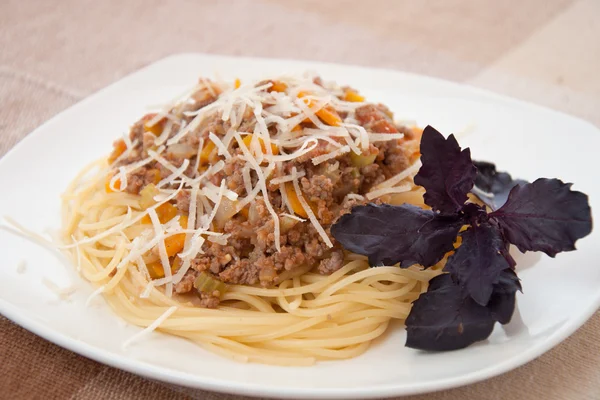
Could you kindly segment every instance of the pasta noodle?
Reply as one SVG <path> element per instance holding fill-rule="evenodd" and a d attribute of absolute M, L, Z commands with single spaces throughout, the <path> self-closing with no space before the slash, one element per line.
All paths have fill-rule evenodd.
<path fill-rule="evenodd" d="M 419 168 L 420 129 L 394 125 L 392 113 L 381 105 L 369 104 L 355 91 L 308 76 L 302 78 L 284 77 L 248 85 L 215 83 L 205 79 L 184 97 L 157 114 L 148 114 L 133 125 L 129 137 L 116 141 L 110 157 L 96 161 L 79 173 L 63 195 L 61 249 L 70 256 L 79 273 L 96 287 L 88 302 L 100 294 L 120 317 L 145 329 L 125 343 L 129 345 L 155 329 L 193 341 L 208 350 L 239 361 L 284 365 L 311 365 L 317 361 L 343 359 L 358 356 L 395 321 L 407 318 L 413 301 L 426 290 L 429 280 L 440 273 L 441 264 L 425 271 L 416 265 L 406 270 L 393 265 L 369 269 L 367 258 L 345 252 L 329 231 L 337 219 L 353 207 L 371 201 L 423 206 L 423 192 L 411 180 Z"/>
<path fill-rule="evenodd" d="M 172 313 L 158 325 L 158 330 L 188 339 L 213 352 L 237 361 L 285 365 L 310 365 L 319 360 L 334 360 L 355 357 L 366 351 L 372 341 L 383 334 L 392 320 L 402 320 L 407 317 L 412 303 L 427 287 L 427 282 L 440 271 L 438 267 L 430 269 L 387 267 L 369 268 L 365 257 L 349 254 L 342 268 L 328 276 L 312 272 L 286 280 L 271 288 L 237 285 L 230 285 L 218 309 L 207 309 L 196 306 L 192 297 L 168 296 L 159 288 L 153 286 L 145 299 L 142 294 L 151 282 L 143 266 L 135 260 L 128 261 L 120 267 L 135 239 L 145 227 L 136 222 L 123 229 L 112 229 L 127 221 L 139 220 L 144 212 L 139 205 L 139 197 L 120 192 L 107 193 L 104 189 L 105 165 L 102 161 L 93 164 L 100 172 L 88 179 L 89 168 L 75 179 L 64 196 L 62 247 L 79 267 L 83 277 L 102 289 L 101 294 L 116 313 L 130 323 L 147 328 L 170 309 Z M 394 195 L 418 204 L 421 199 L 418 190 Z M 89 239 L 100 235 L 100 239 L 93 241 Z"/>

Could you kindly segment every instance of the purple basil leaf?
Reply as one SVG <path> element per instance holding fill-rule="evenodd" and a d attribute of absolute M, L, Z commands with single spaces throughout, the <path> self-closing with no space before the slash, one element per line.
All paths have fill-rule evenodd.
<path fill-rule="evenodd" d="M 342 244 L 344 248 L 356 253 L 368 256 L 370 264 L 374 266 L 387 265 L 393 265 L 401 261 L 401 267 L 407 267 L 416 263 L 429 267 L 440 261 L 447 252 L 453 250 L 453 243 L 459 230 L 463 223 L 458 216 L 447 217 L 439 215 L 430 210 L 426 210 L 416 206 L 405 204 L 400 206 L 367 204 L 369 205 L 354 207 L 351 213 L 343 215 L 331 228 L 331 232 L 335 239 Z"/>
<path fill-rule="evenodd" d="M 450 273 L 454 280 L 472 297 L 475 302 L 483 306 L 487 305 L 493 290 L 493 285 L 497 282 L 502 271 L 511 267 L 502 253 L 506 246 L 499 228 L 488 223 L 483 223 L 479 225 L 473 225 L 461 234 L 462 242 L 454 254 L 449 258 L 444 270 Z"/>
<path fill-rule="evenodd" d="M 553 258 L 558 252 L 575 250 L 575 241 L 589 234 L 592 228 L 591 210 L 588 201 L 587 195 L 577 191 L 570 190 L 571 184 L 566 184 L 557 179 L 550 179 L 540 178 L 530 184 L 518 185 L 511 190 L 506 204 L 496 211 L 490 214 L 503 230 L 504 235 L 508 241 L 516 245 L 522 252 L 529 251 L 542 251 Z"/>
<path fill-rule="evenodd" d="M 521 285 L 515 272 L 511 269 L 505 269 L 500 275 L 498 281 L 494 286 L 494 290 L 487 306 L 490 311 L 493 318 L 502 324 L 510 322 L 515 308 L 516 298 L 516 291 L 521 291 Z"/>
<path fill-rule="evenodd" d="M 467 195 L 473 186 L 476 173 L 476 169 L 472 162 L 469 149 L 461 150 L 454 136 L 450 135 L 447 139 L 431 126 L 427 126 L 423 132 L 420 146 L 422 166 L 414 180 L 417 185 L 423 186 L 426 190 L 424 201 L 435 210 L 443 214 L 452 214 L 459 211 L 467 199 Z"/>
<path fill-rule="evenodd" d="M 472 161 L 477 169 L 477 174 L 475 180 L 475 185 L 472 190 L 480 199 L 493 210 L 497 210 L 506 202 L 509 192 L 515 185 L 527 183 L 527 181 L 517 179 L 514 181 L 509 173 L 496 171 L 495 164 L 483 161 Z M 486 194 L 492 194 L 493 196 L 489 196 Z"/>
<path fill-rule="evenodd" d="M 446 351 L 464 348 L 475 342 L 484 340 L 491 334 L 495 321 L 487 307 L 479 305 L 470 296 L 465 296 L 459 285 L 455 284 L 449 274 L 443 274 L 432 279 L 427 292 L 423 294 L 416 300 L 406 321 L 407 335 L 406 347 L 430 351 Z"/>

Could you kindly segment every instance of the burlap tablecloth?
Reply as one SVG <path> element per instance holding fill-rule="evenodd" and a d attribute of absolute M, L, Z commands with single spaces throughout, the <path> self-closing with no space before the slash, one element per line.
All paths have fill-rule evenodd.
<path fill-rule="evenodd" d="M 249 1 L 119 1 L 78 0 L 50 1 L 0 0 L 0 156 L 45 120 L 119 78 L 165 56 L 186 51 L 317 60 L 391 68 L 432 75 L 491 89 L 580 116 L 600 125 L 600 23 L 600 0 L 562 0 L 480 1 L 458 0 L 412 1 Z M 0 317 L 0 398 L 143 399 L 242 399 L 238 397 L 184 389 L 154 382 L 97 363 L 57 347 Z M 588 323 L 565 342 L 533 362 L 501 376 L 474 385 L 409 399 L 600 399 L 600 314 L 596 314 Z"/>

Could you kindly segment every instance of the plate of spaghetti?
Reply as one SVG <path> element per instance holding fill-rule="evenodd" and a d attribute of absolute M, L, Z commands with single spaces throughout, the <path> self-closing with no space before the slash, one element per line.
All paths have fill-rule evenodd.
<path fill-rule="evenodd" d="M 472 383 L 505 372 L 535 358 L 569 336 L 598 308 L 600 273 L 593 266 L 599 252 L 591 218 L 599 192 L 591 154 L 600 143 L 599 131 L 586 122 L 549 110 L 460 85 L 398 72 L 327 64 L 183 54 L 157 62 L 96 93 L 40 127 L 0 161 L 0 182 L 6 190 L 0 202 L 6 220 L 0 232 L 5 248 L 3 261 L 6 278 L 0 284 L 0 312 L 35 333 L 84 356 L 148 377 L 187 386 L 248 395 L 324 398 L 365 398 L 420 393 Z"/>

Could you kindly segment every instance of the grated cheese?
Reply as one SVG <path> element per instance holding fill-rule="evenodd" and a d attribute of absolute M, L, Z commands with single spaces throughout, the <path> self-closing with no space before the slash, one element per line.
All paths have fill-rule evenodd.
<path fill-rule="evenodd" d="M 141 339 L 146 336 L 150 333 L 155 330 L 174 313 L 178 310 L 178 307 L 173 306 L 168 309 L 162 314 L 153 322 L 148 326 L 141 331 L 137 333 L 124 342 L 122 346 L 126 350 L 132 343 Z"/>
<path fill-rule="evenodd" d="M 256 172 L 258 177 L 257 187 L 260 187 L 263 194 L 265 205 L 267 208 L 273 219 L 274 225 L 274 238 L 275 246 L 278 252 L 281 252 L 280 239 L 280 228 L 279 219 L 270 202 L 266 182 L 265 176 L 261 168 L 244 143 L 240 135 L 236 132 L 235 138 L 239 146 L 247 160 L 249 162 Z"/>
<path fill-rule="evenodd" d="M 242 174 L 244 186 L 247 195 L 252 192 L 252 183 L 250 173 L 250 167 L 246 164 L 242 169 Z"/>
<path fill-rule="evenodd" d="M 311 138 L 307 138 L 299 149 L 294 152 L 290 154 L 280 155 L 269 155 L 264 157 L 267 161 L 274 162 L 280 162 L 293 160 L 315 149 L 318 144 L 318 140 Z"/>
<path fill-rule="evenodd" d="M 422 165 L 420 160 L 417 160 L 416 162 L 401 172 L 396 175 L 377 185 L 372 189 L 377 189 L 381 188 L 390 187 L 395 185 L 403 180 L 416 174 Z"/>
<path fill-rule="evenodd" d="M 227 159 L 231 159 L 231 155 L 227 149 L 227 148 L 223 143 L 213 132 L 209 132 L 209 138 L 215 145 L 218 150 L 218 155 L 226 156 L 224 157 Z"/>
<path fill-rule="evenodd" d="M 118 170 L 119 170 L 118 174 L 114 175 L 111 179 L 109 183 L 109 186 L 112 191 L 117 192 L 121 192 L 125 190 L 128 184 L 126 170 L 124 166 L 120 166 Z M 119 181 L 119 189 L 115 186 L 117 181 Z"/>
<path fill-rule="evenodd" d="M 89 304 L 90 306 L 92 300 L 102 293 L 104 292 L 105 288 L 104 284 L 92 292 L 92 294 L 87 298 L 85 303 L 85 307 L 89 307 Z"/>
<path fill-rule="evenodd" d="M 412 189 L 412 185 L 407 183 L 399 186 L 390 187 L 386 187 L 371 191 L 365 195 L 368 200 L 372 200 L 387 194 L 400 193 L 408 192 Z"/>
<path fill-rule="evenodd" d="M 370 133 L 369 132 L 368 137 L 371 142 L 380 142 L 385 141 L 402 139 L 404 138 L 404 134 L 398 133 L 382 133 L 384 134 L 376 133 Z"/>
<path fill-rule="evenodd" d="M 277 185 L 281 183 L 290 182 L 295 178 L 291 175 L 287 175 L 279 177 L 270 180 L 270 184 Z M 298 179 L 305 176 L 305 172 L 304 171 L 300 171 L 297 175 Z"/>
<path fill-rule="evenodd" d="M 154 140 L 155 145 L 159 146 L 165 143 L 171 133 L 171 131 L 173 127 L 173 121 L 170 119 L 168 119 L 162 131 L 160 136 L 159 136 Z"/>
<path fill-rule="evenodd" d="M 280 216 L 287 217 L 301 222 L 305 222 L 306 220 L 306 219 L 299 217 L 295 215 L 293 215 L 289 213 L 281 213 Z"/>
<path fill-rule="evenodd" d="M 195 163 L 194 168 L 195 173 L 198 174 L 199 172 L 200 163 L 201 159 L 201 154 L 204 147 L 204 138 L 201 138 L 199 142 L 198 150 L 197 151 Z"/>
<path fill-rule="evenodd" d="M 334 151 L 323 155 L 312 158 L 312 161 L 313 165 L 317 165 L 330 159 L 335 158 L 343 154 L 350 152 L 351 148 L 347 145 L 345 145 Z"/>
<path fill-rule="evenodd" d="M 159 188 L 169 183 L 171 183 L 177 178 L 181 177 L 187 169 L 189 165 L 189 161 L 188 159 L 184 159 L 181 166 L 175 170 L 172 174 L 161 180 L 156 186 Z"/>
<path fill-rule="evenodd" d="M 165 276 L 165 279 L 170 279 L 172 274 L 171 273 L 171 267 L 164 240 L 158 240 L 158 246 L 161 262 Z M 155 232 L 155 236 L 159 237 L 163 235 L 163 229 L 156 212 L 154 209 L 150 209 L 148 214 L 151 220 L 153 228 Z M 168 282 L 166 288 L 166 292 L 165 294 L 169 297 L 171 297 L 173 288 L 172 286 L 172 282 Z"/>
<path fill-rule="evenodd" d="M 75 246 L 76 252 L 77 271 L 80 272 L 81 270 L 81 255 L 80 246 Z M 74 235 L 71 235 L 71 238 L 73 242 L 76 242 L 76 239 Z"/>
<path fill-rule="evenodd" d="M 214 201 L 214 205 L 213 209 L 206 222 L 204 223 L 203 230 L 208 230 L 210 224 L 216 215 L 216 211 L 217 212 L 221 202 L 226 190 L 225 185 L 225 180 L 222 180 L 216 200 Z"/>
<path fill-rule="evenodd" d="M 298 182 L 297 173 L 296 167 L 292 167 L 292 174 L 294 178 L 293 183 L 294 189 L 301 205 L 305 211 L 309 218 L 311 222 L 321 237 L 326 245 L 331 248 L 333 245 L 327 234 L 318 221 L 315 215 L 310 207 L 304 198 Z"/>
<path fill-rule="evenodd" d="M 42 283 L 62 300 L 67 300 L 76 290 L 76 285 L 71 285 L 67 287 L 63 288 L 60 287 L 55 283 L 46 277 L 42 277 Z"/>

